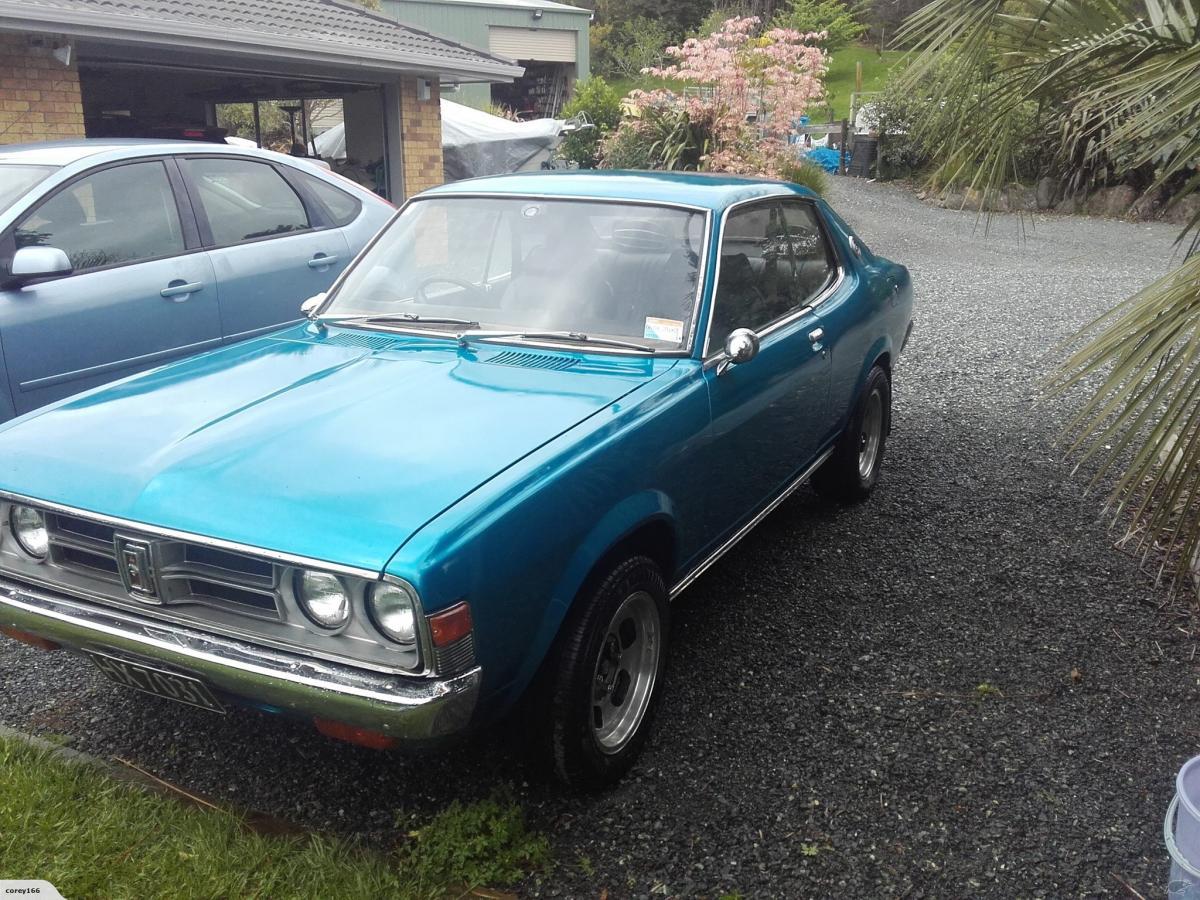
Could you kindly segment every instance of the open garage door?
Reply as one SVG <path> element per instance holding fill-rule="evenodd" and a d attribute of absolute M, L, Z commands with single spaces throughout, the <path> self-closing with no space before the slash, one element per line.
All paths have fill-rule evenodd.
<path fill-rule="evenodd" d="M 575 64 L 577 58 L 577 32 L 573 30 L 535 29 L 491 26 L 489 30 L 489 42 L 491 52 L 511 59 Z"/>

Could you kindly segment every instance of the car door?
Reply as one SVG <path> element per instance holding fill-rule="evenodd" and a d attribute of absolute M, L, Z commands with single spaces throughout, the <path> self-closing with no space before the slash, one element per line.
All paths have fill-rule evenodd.
<path fill-rule="evenodd" d="M 64 250 L 74 267 L 70 275 L 20 286 L 10 284 L 0 292 L 0 333 L 16 413 L 22 413 L 63 397 L 220 342 L 220 323 L 212 264 L 200 249 L 196 224 L 173 161 L 157 158 L 118 163 L 89 171 L 63 185 L 30 209 L 2 238 L 5 270 L 18 249 L 35 245 Z"/>
<path fill-rule="evenodd" d="M 706 345 L 706 370 L 712 414 L 711 534 L 722 534 L 737 525 L 779 493 L 815 456 L 827 425 L 830 363 L 819 332 L 819 321 L 806 304 L 783 209 L 778 199 L 742 205 L 727 213 L 721 237 L 720 262 Z M 722 367 L 724 339 L 737 328 L 750 328 L 758 334 L 761 348 L 750 362 Z"/>
<path fill-rule="evenodd" d="M 323 206 L 302 195 L 284 173 L 284 169 L 264 160 L 204 155 L 181 160 L 200 226 L 217 278 L 222 331 L 225 341 L 240 340 L 300 318 L 300 306 L 306 298 L 328 289 L 347 264 L 351 254 L 344 236 L 329 218 Z"/>

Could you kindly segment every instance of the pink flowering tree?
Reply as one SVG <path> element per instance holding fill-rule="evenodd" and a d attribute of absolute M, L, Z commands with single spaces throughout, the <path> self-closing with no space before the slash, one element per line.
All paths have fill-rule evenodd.
<path fill-rule="evenodd" d="M 778 175 L 781 166 L 788 160 L 787 139 L 797 119 L 826 94 L 822 79 L 826 69 L 826 53 L 816 44 L 825 35 L 775 28 L 760 32 L 759 18 L 732 18 L 709 37 L 690 39 L 665 51 L 672 61 L 667 65 L 645 70 L 645 74 L 696 86 L 681 96 L 665 89 L 633 92 L 627 101 L 657 122 L 664 117 L 687 118 L 692 128 L 707 135 L 701 158 L 702 168 L 739 174 Z M 627 126 L 634 129 L 647 127 L 636 119 Z"/>

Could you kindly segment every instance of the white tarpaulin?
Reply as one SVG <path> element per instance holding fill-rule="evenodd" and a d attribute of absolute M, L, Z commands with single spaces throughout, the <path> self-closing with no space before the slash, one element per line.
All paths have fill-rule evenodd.
<path fill-rule="evenodd" d="M 452 181 L 481 176 L 539 169 L 561 142 L 565 125 L 562 120 L 544 119 L 527 122 L 515 122 L 443 99 L 441 103 L 446 180 Z M 339 125 L 316 137 L 314 143 L 318 155 L 326 159 L 346 159 L 345 126 Z"/>

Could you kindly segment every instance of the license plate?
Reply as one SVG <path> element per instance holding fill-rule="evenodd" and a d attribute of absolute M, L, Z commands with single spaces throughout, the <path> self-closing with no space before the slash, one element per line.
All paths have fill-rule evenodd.
<path fill-rule="evenodd" d="M 118 684 L 157 696 L 220 713 L 225 713 L 225 708 L 203 681 L 193 677 L 159 669 L 88 650 L 87 654 L 104 674 Z"/>

